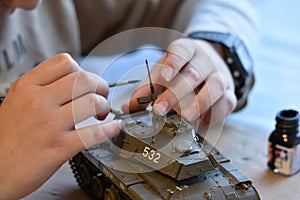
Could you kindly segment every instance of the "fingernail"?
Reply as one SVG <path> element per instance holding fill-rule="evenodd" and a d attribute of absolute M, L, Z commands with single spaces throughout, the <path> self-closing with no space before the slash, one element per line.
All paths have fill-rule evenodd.
<path fill-rule="evenodd" d="M 163 71 L 161 72 L 163 77 L 168 81 L 170 81 L 172 78 L 174 74 L 174 70 L 172 68 L 168 67 L 163 67 L 161 70 Z"/>
<path fill-rule="evenodd" d="M 117 122 L 119 127 L 122 127 L 123 125 L 123 121 L 120 119 L 116 120 L 116 122 Z"/>
<path fill-rule="evenodd" d="M 183 111 L 184 116 L 186 117 L 188 121 L 194 121 L 197 116 L 197 112 L 195 108 L 191 107 L 187 108 L 187 109 Z"/>
<path fill-rule="evenodd" d="M 167 114 L 168 108 L 168 103 L 167 101 L 163 101 L 157 104 L 154 104 L 153 108 L 155 112 L 162 116 L 163 115 Z"/>

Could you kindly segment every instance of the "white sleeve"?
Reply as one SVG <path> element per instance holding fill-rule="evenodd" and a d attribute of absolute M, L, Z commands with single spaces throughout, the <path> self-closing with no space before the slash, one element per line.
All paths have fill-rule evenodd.
<path fill-rule="evenodd" d="M 173 28 L 177 30 L 186 34 L 190 34 L 194 32 L 203 31 L 212 31 L 229 32 L 234 34 L 238 36 L 243 40 L 252 56 L 254 56 L 255 48 L 257 40 L 257 35 L 258 19 L 256 11 L 254 5 L 259 2 L 255 0 L 190 0 L 185 0 L 180 7 L 174 20 Z"/>

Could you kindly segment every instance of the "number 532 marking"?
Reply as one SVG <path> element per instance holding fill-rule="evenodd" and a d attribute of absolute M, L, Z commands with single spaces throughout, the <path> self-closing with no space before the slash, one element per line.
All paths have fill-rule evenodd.
<path fill-rule="evenodd" d="M 157 152 L 149 147 L 147 146 L 145 146 L 143 153 L 142 152 L 143 157 L 147 158 L 151 161 L 155 162 L 153 163 L 158 163 L 159 158 L 160 160 L 161 154 L 158 152 Z"/>

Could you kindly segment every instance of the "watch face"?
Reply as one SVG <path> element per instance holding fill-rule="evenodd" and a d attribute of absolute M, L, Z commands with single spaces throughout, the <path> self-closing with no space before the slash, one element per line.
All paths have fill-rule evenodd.
<path fill-rule="evenodd" d="M 237 46 L 236 44 L 236 54 L 237 54 L 242 65 L 241 67 L 245 69 L 244 70 L 249 74 L 246 75 L 249 75 L 252 71 L 253 66 L 253 62 L 246 48 L 243 43 L 240 42 Z"/>

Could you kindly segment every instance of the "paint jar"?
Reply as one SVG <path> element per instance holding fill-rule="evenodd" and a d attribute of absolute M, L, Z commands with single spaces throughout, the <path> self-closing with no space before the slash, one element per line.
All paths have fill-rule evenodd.
<path fill-rule="evenodd" d="M 291 175 L 299 171 L 300 167 L 300 137 L 298 128 L 299 124 L 299 113 L 294 110 L 282 110 L 277 114 L 276 119 L 276 127 L 269 137 L 268 152 L 268 164 L 269 168 L 273 170 L 276 173 L 287 175 Z"/>

